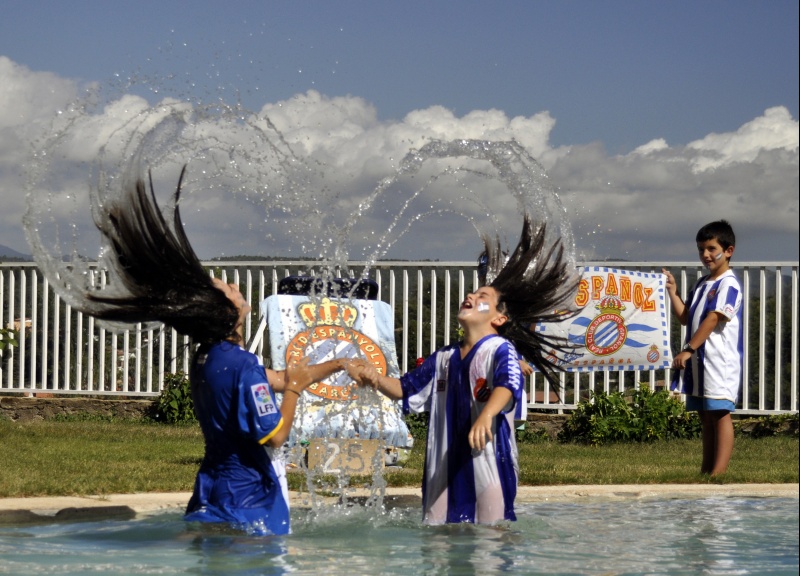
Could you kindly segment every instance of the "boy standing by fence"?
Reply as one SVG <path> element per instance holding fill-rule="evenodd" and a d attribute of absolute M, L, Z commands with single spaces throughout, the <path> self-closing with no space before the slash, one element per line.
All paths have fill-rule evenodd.
<path fill-rule="evenodd" d="M 730 267 L 730 260 L 735 248 L 735 236 L 731 226 L 725 219 L 704 225 L 697 233 L 696 240 L 700 260 L 710 273 L 700 279 L 690 293 L 686 303 L 678 296 L 674 276 L 666 269 L 662 270 L 668 279 L 666 285 L 674 312 L 681 324 L 689 326 L 685 342 L 680 352 L 674 358 L 673 367 L 676 371 L 672 387 L 687 395 L 686 406 L 688 410 L 699 412 L 702 424 L 703 454 L 701 472 L 713 476 L 726 472 L 733 448 L 734 432 L 731 418 L 742 382 L 743 343 L 741 322 L 742 292 L 740 284 Z"/>

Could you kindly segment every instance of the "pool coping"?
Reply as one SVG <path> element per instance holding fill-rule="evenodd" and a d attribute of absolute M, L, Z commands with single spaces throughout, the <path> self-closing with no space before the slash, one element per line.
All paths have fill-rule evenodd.
<path fill-rule="evenodd" d="M 191 495 L 188 491 L 172 493 L 146 493 L 85 496 L 15 498 L 0 499 L 0 525 L 64 521 L 80 521 L 116 518 L 124 519 L 169 510 L 183 510 Z M 681 499 L 713 497 L 769 497 L 800 498 L 800 484 L 637 484 L 633 485 L 573 485 L 551 486 L 519 486 L 516 504 L 548 502 L 583 502 L 604 500 Z M 405 505 L 421 504 L 421 489 L 417 487 L 386 489 L 384 501 Z M 290 492 L 291 506 L 299 508 L 310 507 L 312 503 L 308 493 Z M 364 499 L 371 497 L 370 491 L 363 489 L 348 491 L 347 498 Z"/>

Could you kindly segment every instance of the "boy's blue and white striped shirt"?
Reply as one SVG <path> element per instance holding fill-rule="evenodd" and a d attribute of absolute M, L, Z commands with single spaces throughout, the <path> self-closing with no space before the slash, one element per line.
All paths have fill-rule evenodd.
<path fill-rule="evenodd" d="M 726 321 L 720 321 L 715 329 L 692 356 L 686 368 L 680 372 L 679 385 L 673 387 L 685 394 L 713 399 L 725 399 L 736 403 L 742 382 L 742 372 L 744 345 L 741 317 L 742 313 L 742 291 L 738 280 L 732 271 L 728 270 L 717 279 L 701 278 L 686 300 L 689 311 L 689 322 L 685 342 L 689 341 L 710 313 L 720 313 Z"/>

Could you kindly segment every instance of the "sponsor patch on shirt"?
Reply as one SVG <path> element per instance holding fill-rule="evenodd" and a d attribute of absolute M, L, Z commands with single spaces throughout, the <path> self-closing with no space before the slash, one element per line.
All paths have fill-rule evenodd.
<path fill-rule="evenodd" d="M 729 304 L 728 304 L 723 307 L 722 313 L 726 316 L 730 318 L 734 316 L 735 312 L 735 310 L 733 306 Z"/>
<path fill-rule="evenodd" d="M 251 392 L 257 412 L 261 416 L 265 416 L 277 413 L 277 408 L 269 392 L 269 388 L 266 383 L 251 385 Z"/>

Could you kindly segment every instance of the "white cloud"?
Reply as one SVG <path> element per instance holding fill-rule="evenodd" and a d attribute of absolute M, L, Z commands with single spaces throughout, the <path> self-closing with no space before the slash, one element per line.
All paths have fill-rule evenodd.
<path fill-rule="evenodd" d="M 624 156 L 610 157 L 598 145 L 575 148 L 551 170 L 551 174 L 569 194 L 579 238 L 589 253 L 598 258 L 659 259 L 693 260 L 693 235 L 703 223 L 720 218 L 729 219 L 737 230 L 740 246 L 737 250 L 749 259 L 796 259 L 798 222 L 798 167 L 797 122 L 784 108 L 771 108 L 733 133 L 712 135 L 684 147 L 669 148 L 663 141 L 653 141 Z M 764 230 L 771 230 L 782 239 L 794 237 L 789 243 L 763 241 Z M 757 245 L 748 245 L 747 238 L 759 238 Z"/>
<path fill-rule="evenodd" d="M 637 154 L 646 155 L 655 152 L 662 151 L 669 148 L 667 142 L 663 138 L 659 138 L 651 141 L 634 149 L 633 153 Z"/>
<path fill-rule="evenodd" d="M 26 252 L 20 225 L 26 174 L 19 168 L 35 142 L 46 142 L 44 149 L 57 159 L 49 166 L 40 158 L 30 165 L 43 171 L 39 189 L 52 211 L 82 209 L 64 200 L 86 192 L 101 157 L 104 169 L 114 177 L 136 149 L 143 148 L 145 167 L 153 167 L 157 190 L 165 196 L 174 189 L 181 163 L 190 163 L 182 215 L 201 258 L 222 254 L 264 254 L 315 255 L 328 250 L 338 233 L 351 236 L 350 257 L 365 257 L 408 205 L 393 231 L 409 229 L 400 240 L 392 236 L 390 257 L 472 260 L 480 247 L 475 226 L 516 238 L 519 221 L 517 201 L 499 183 L 495 169 L 483 161 L 449 166 L 445 160 L 431 160 L 410 177 L 396 178 L 348 230 L 362 202 L 393 178 L 404 156 L 434 139 L 515 140 L 546 167 L 550 181 L 564 199 L 580 253 L 591 258 L 626 258 L 630 260 L 693 260 L 694 231 L 705 222 L 724 217 L 732 221 L 741 241 L 736 254 L 765 259 L 798 259 L 798 123 L 784 107 L 773 108 L 729 134 L 713 134 L 683 147 L 656 138 L 625 155 L 609 156 L 601 144 L 552 148 L 549 139 L 556 122 L 547 111 L 514 119 L 497 110 L 477 110 L 460 117 L 439 105 L 410 112 L 401 121 L 379 122 L 374 106 L 358 96 L 331 97 L 312 91 L 264 107 L 254 113 L 215 103 L 204 109 L 192 108 L 186 101 L 166 100 L 152 106 L 139 96 L 124 93 L 103 102 L 95 91 L 86 110 L 66 107 L 84 89 L 67 79 L 29 71 L 0 56 L 0 196 L 2 200 L 0 243 Z M 792 240 L 776 246 L 769 233 Z M 414 216 L 427 214 L 419 225 Z"/>
<path fill-rule="evenodd" d="M 700 172 L 736 163 L 754 162 L 762 151 L 780 149 L 796 153 L 798 149 L 798 123 L 784 106 L 768 108 L 762 116 L 744 124 L 735 133 L 710 134 L 702 139 L 689 143 L 687 148 L 698 153 L 692 162 L 695 170 Z"/>
<path fill-rule="evenodd" d="M 77 96 L 77 87 L 73 81 L 59 77 L 54 74 L 46 72 L 34 72 L 13 62 L 9 58 L 0 55 L 0 111 L 0 130 L 7 128 L 21 128 L 33 122 L 49 119 L 54 112 Z"/>
<path fill-rule="evenodd" d="M 25 166 L 35 149 L 35 135 L 40 133 L 53 117 L 55 113 L 77 94 L 77 88 L 73 82 L 50 73 L 33 72 L 0 55 L 0 198 L 3 206 L 0 215 L 0 244 L 6 244 L 20 252 L 27 252 L 20 224 L 21 216 L 25 209 L 24 185 L 25 179 Z"/>

